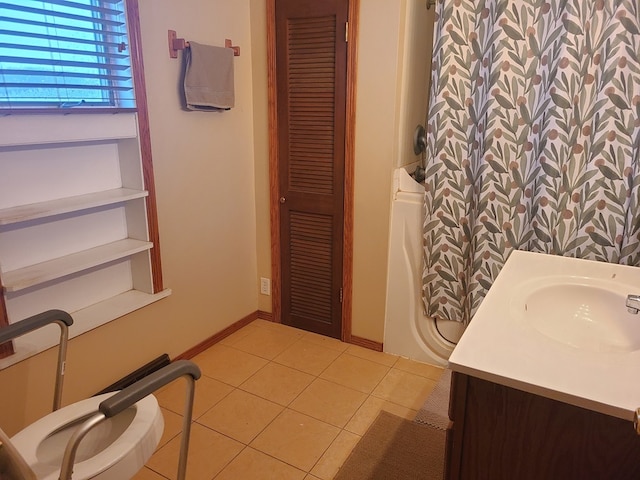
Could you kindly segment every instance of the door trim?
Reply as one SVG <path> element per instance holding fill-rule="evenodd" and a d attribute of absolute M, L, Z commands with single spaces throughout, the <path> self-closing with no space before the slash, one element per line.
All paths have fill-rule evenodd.
<path fill-rule="evenodd" d="M 349 25 L 347 51 L 347 79 L 345 131 L 344 214 L 342 287 L 343 291 L 342 314 L 342 341 L 350 343 L 352 339 L 353 249 L 355 144 L 356 84 L 357 60 L 357 47 L 359 16 L 359 0 L 349 0 Z M 280 218 L 279 195 L 277 105 L 276 70 L 275 0 L 267 0 L 266 10 L 267 22 L 267 68 L 268 92 L 269 161 L 271 250 L 272 306 L 273 321 L 280 323 L 282 310 L 281 296 L 282 292 L 282 275 L 280 263 L 281 258 L 280 245 Z"/>

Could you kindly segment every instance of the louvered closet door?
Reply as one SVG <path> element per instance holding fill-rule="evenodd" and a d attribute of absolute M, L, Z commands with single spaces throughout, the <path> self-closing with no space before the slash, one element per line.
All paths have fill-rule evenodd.
<path fill-rule="evenodd" d="M 345 33 L 348 9 L 348 0 L 276 0 L 276 38 L 280 198 L 281 230 L 282 318 L 283 323 L 337 338 L 341 337 L 341 292 L 342 284 L 344 170 L 346 91 L 346 48 Z"/>

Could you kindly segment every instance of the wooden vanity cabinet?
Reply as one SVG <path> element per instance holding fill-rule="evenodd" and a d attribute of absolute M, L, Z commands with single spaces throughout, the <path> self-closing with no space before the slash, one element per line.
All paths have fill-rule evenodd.
<path fill-rule="evenodd" d="M 451 425 L 447 438 L 445 478 L 451 480 L 471 479 L 486 480 L 569 480 L 573 479 L 588 480 L 606 479 L 617 480 L 640 480 L 640 437 L 636 434 L 631 422 L 529 393 L 453 371 L 449 411 Z"/>

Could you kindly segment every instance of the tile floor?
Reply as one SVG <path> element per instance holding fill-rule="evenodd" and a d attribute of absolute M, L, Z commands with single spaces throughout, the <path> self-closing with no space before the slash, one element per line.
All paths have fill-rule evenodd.
<path fill-rule="evenodd" d="M 257 320 L 192 359 L 203 373 L 197 384 L 187 472 L 187 478 L 194 480 L 270 479 L 277 480 L 328 480 L 332 478 L 381 409 L 412 419 L 443 372 L 441 368 L 343 343 L 337 340 L 262 320 Z M 156 393 L 166 421 L 164 435 L 157 450 L 135 480 L 153 480 L 174 479 L 177 469 L 185 383 L 179 380 Z"/>

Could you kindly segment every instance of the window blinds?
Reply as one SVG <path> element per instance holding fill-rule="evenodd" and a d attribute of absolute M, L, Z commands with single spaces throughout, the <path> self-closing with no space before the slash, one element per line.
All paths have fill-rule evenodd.
<path fill-rule="evenodd" d="M 58 109 L 81 109 L 85 107 L 100 107 L 124 109 L 136 108 L 127 36 L 125 0 L 0 0 L 0 108 L 13 109 L 47 107 Z"/>

